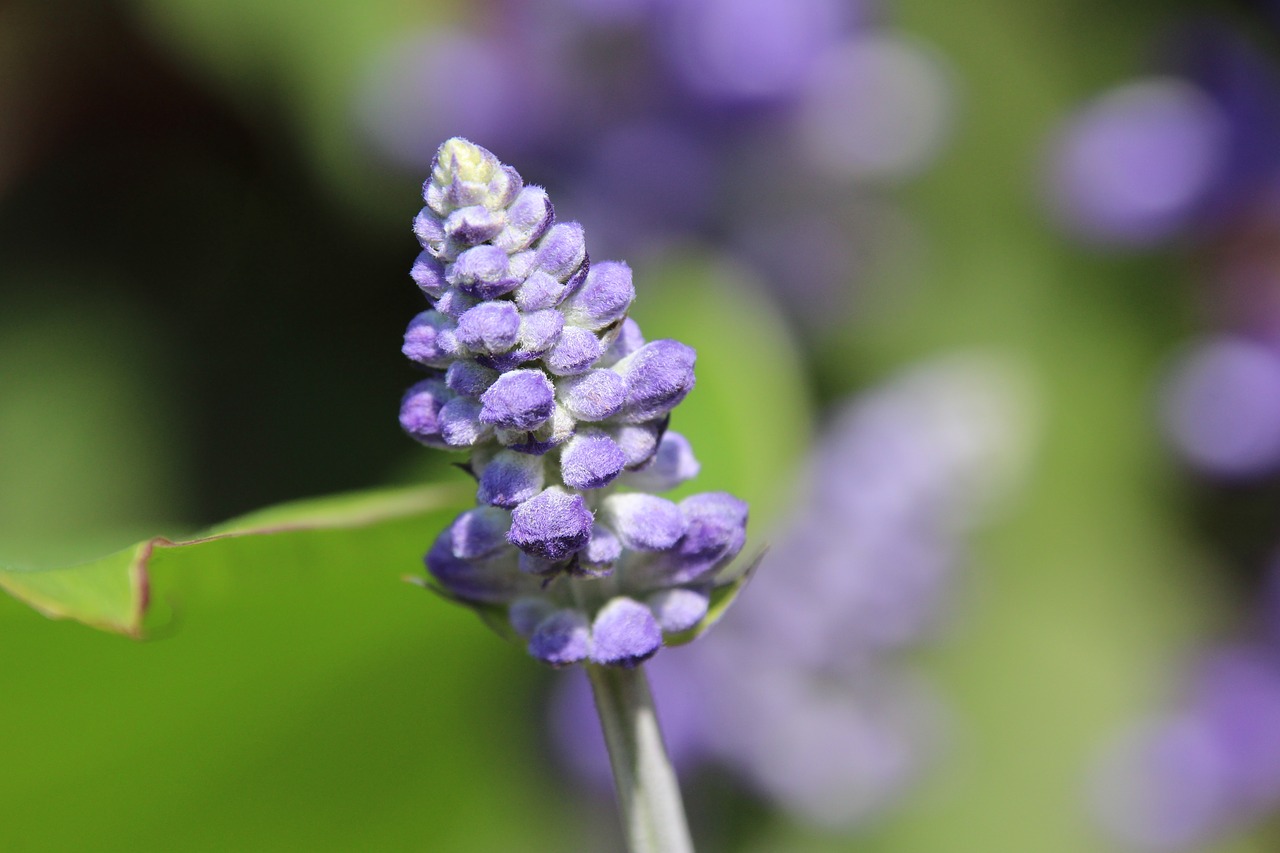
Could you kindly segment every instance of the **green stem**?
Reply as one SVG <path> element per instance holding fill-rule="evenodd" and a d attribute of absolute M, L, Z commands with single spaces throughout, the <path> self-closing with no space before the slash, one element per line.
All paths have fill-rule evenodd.
<path fill-rule="evenodd" d="M 610 756 L 616 791 L 629 853 L 694 853 L 687 825 L 678 784 L 664 746 L 646 676 L 641 666 L 629 669 L 588 664 L 587 669 Z"/>

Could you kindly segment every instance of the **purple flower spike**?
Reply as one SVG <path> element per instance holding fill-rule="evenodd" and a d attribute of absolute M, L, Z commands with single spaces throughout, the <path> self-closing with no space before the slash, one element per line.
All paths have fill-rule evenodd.
<path fill-rule="evenodd" d="M 631 270 L 621 261 L 591 266 L 581 225 L 556 222 L 549 198 L 484 149 L 456 136 L 440 147 L 423 193 L 427 203 L 413 226 L 425 248 L 411 274 L 432 305 L 406 332 L 405 354 L 432 371 L 401 400 L 401 425 L 416 439 L 431 446 L 472 451 L 466 468 L 477 480 L 477 507 L 458 517 L 427 554 L 428 569 L 443 592 L 466 603 L 500 605 L 532 655 L 555 667 L 590 659 L 616 666 L 632 667 L 662 646 L 663 630 L 682 631 L 701 620 L 711 589 L 677 589 L 722 564 L 742 547 L 745 510 L 715 502 L 678 505 L 647 492 L 674 486 L 695 474 L 698 467 L 687 441 L 673 433 L 663 439 L 671 410 L 693 386 L 694 350 L 671 340 L 646 344 L 638 326 L 626 316 L 634 295 Z M 623 473 L 628 473 L 627 493 L 614 493 Z M 587 588 L 609 576 L 602 589 Z"/>
<path fill-rule="evenodd" d="M 531 655 L 553 666 L 563 666 L 581 661 L 590 654 L 591 633 L 585 617 L 575 610 L 560 610 L 547 617 L 538 625 L 530 639 L 528 648 Z"/>
<path fill-rule="evenodd" d="M 562 305 L 568 323 L 594 330 L 598 330 L 624 317 L 635 295 L 630 267 L 621 262 L 610 261 L 592 265 L 581 288 Z"/>
<path fill-rule="evenodd" d="M 566 326 L 563 331 L 556 345 L 544 359 L 548 370 L 559 377 L 578 374 L 588 370 L 600 355 L 602 348 L 599 339 L 590 331 L 574 326 Z"/>
<path fill-rule="evenodd" d="M 544 236 L 540 242 L 537 251 L 537 267 L 560 281 L 566 281 L 586 263 L 585 236 L 581 225 L 575 222 L 555 224 Z"/>
<path fill-rule="evenodd" d="M 639 469 L 628 474 L 626 482 L 628 486 L 642 491 L 659 492 L 671 490 L 696 476 L 700 469 L 700 465 L 694 456 L 691 445 L 686 438 L 678 433 L 668 431 L 663 435 L 656 452 L 650 463 Z"/>
<path fill-rule="evenodd" d="M 513 508 L 537 495 L 545 486 L 545 466 L 542 458 L 510 450 L 502 450 L 482 469 L 476 498 L 480 502 L 498 507 Z"/>
<path fill-rule="evenodd" d="M 656 653 L 662 644 L 662 631 L 650 610 L 632 598 L 617 597 L 604 606 L 596 616 L 591 629 L 592 648 L 590 655 L 593 661 L 600 664 L 627 667 L 634 667 Z"/>
<path fill-rule="evenodd" d="M 561 402 L 568 412 L 578 420 L 597 422 L 612 417 L 622 408 L 627 396 L 627 385 L 621 375 L 614 371 L 606 369 L 593 369 L 584 374 L 562 380 L 558 385 Z"/>
<path fill-rule="evenodd" d="M 562 560 L 587 545 L 594 518 L 581 495 L 572 495 L 557 487 L 551 487 L 517 507 L 512 513 L 513 523 L 507 539 L 526 553 L 552 561 Z"/>
<path fill-rule="evenodd" d="M 673 588 L 658 592 L 648 598 L 646 602 L 656 618 L 663 631 L 667 633 L 676 633 L 688 630 L 696 625 L 706 616 L 709 606 L 709 594 L 702 590 L 686 588 Z"/>
<path fill-rule="evenodd" d="M 510 527 L 511 521 L 510 512 L 493 507 L 478 507 L 460 514 L 449 530 L 452 551 L 453 555 L 461 559 L 473 559 L 489 555 L 501 548 L 507 547 L 506 534 Z"/>
<path fill-rule="evenodd" d="M 686 524 L 685 533 L 676 547 L 668 556 L 670 563 L 669 581 L 674 584 L 687 583 L 698 579 L 721 567 L 734 558 L 745 544 L 748 507 L 744 502 L 726 493 L 716 492 L 690 496 L 678 505 Z"/>
<path fill-rule="evenodd" d="M 427 379 L 416 384 L 407 391 L 402 400 L 400 412 L 400 423 L 403 430 L 417 441 L 430 446 L 443 448 L 448 446 L 441 433 L 440 412 L 442 408 L 452 395 L 438 379 Z"/>
<path fill-rule="evenodd" d="M 502 374 L 481 397 L 483 408 L 478 417 L 484 423 L 515 430 L 533 430 L 548 420 L 554 412 L 554 387 L 540 370 L 516 370 Z"/>
<path fill-rule="evenodd" d="M 498 373 L 471 360 L 459 360 L 450 364 L 446 372 L 445 381 L 449 389 L 461 395 L 473 398 L 479 398 L 484 391 L 496 380 Z"/>
<path fill-rule="evenodd" d="M 556 307 L 567 293 L 567 285 L 542 270 L 535 270 L 514 292 L 513 296 L 518 307 L 525 312 L 533 312 Z"/>
<path fill-rule="evenodd" d="M 438 299 L 448 287 L 444 274 L 444 266 L 427 251 L 423 251 L 414 262 L 410 272 L 411 277 L 426 296 L 432 299 Z"/>
<path fill-rule="evenodd" d="M 625 547 L 639 551 L 661 551 L 671 548 L 685 534 L 686 521 L 679 507 L 664 498 L 644 493 L 630 493 L 609 496 L 602 504 L 602 511 L 606 521 L 617 534 Z"/>
<path fill-rule="evenodd" d="M 613 481 L 623 470 L 625 463 L 625 454 L 608 435 L 601 432 L 584 432 L 576 435 L 564 447 L 561 457 L 561 471 L 565 484 L 576 489 L 598 489 Z"/>
<path fill-rule="evenodd" d="M 508 301 L 492 301 L 481 303 L 470 309 L 459 318 L 456 333 L 457 339 L 474 352 L 490 354 L 504 352 L 512 348 L 518 340 L 521 324 L 521 316 L 515 305 Z"/>
<path fill-rule="evenodd" d="M 447 367 L 450 362 L 460 354 L 459 343 L 457 339 L 453 320 L 436 311 L 426 311 L 417 315 L 410 323 L 405 333 L 402 353 L 411 360 L 430 367 Z"/>
<path fill-rule="evenodd" d="M 477 401 L 463 397 L 457 397 L 444 404 L 439 413 L 439 421 L 442 435 L 446 444 L 452 448 L 464 448 L 473 446 L 491 434 L 490 428 L 480 420 L 481 408 Z"/>
<path fill-rule="evenodd" d="M 660 340 L 648 344 L 621 361 L 615 368 L 624 376 L 628 384 L 627 400 L 620 416 L 625 422 L 636 423 L 651 420 L 668 412 L 682 400 L 694 386 L 694 366 L 697 353 L 691 348 L 673 340 Z"/>

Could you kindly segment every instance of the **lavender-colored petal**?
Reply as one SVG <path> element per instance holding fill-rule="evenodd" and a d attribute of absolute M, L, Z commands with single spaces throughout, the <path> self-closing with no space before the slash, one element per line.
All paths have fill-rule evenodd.
<path fill-rule="evenodd" d="M 602 350 L 601 343 L 593 332 L 575 326 L 566 326 L 556 344 L 543 360 L 550 372 L 558 376 L 565 376 L 579 374 L 590 368 L 600 355 Z"/>
<path fill-rule="evenodd" d="M 705 590 L 686 588 L 672 588 L 655 593 L 646 599 L 646 603 L 656 618 L 663 631 L 667 633 L 676 633 L 688 630 L 698 624 L 706 615 L 708 611 L 710 598 Z"/>
<path fill-rule="evenodd" d="M 584 547 L 589 538 L 594 518 L 581 495 L 572 495 L 557 487 L 551 487 L 515 508 L 512 514 L 513 523 L 507 539 L 526 553 L 552 561 L 562 560 Z"/>
<path fill-rule="evenodd" d="M 627 474 L 625 482 L 628 487 L 647 492 L 661 492 L 673 489 L 696 476 L 700 469 L 700 465 L 694 455 L 690 444 L 684 435 L 668 430 L 663 436 L 655 454 L 648 464 Z"/>
<path fill-rule="evenodd" d="M 611 600 L 598 612 L 591 626 L 592 649 L 590 655 L 592 661 L 604 665 L 633 667 L 655 654 L 662 645 L 662 631 L 654 617 L 647 607 L 631 598 L 620 596 Z"/>
<path fill-rule="evenodd" d="M 624 317 L 635 295 L 630 267 L 623 262 L 610 261 L 592 265 L 582 285 L 561 307 L 568 323 L 594 330 L 598 330 Z"/>
<path fill-rule="evenodd" d="M 402 353 L 411 360 L 427 366 L 443 368 L 448 366 L 449 362 L 460 354 L 460 349 L 453 320 L 437 311 L 430 310 L 419 313 L 411 322 L 405 332 Z"/>
<path fill-rule="evenodd" d="M 566 281 L 583 266 L 586 259 L 585 236 L 582 226 L 575 222 L 561 222 L 551 227 L 537 244 L 537 267 L 560 281 Z"/>
<path fill-rule="evenodd" d="M 493 507 L 477 507 L 463 513 L 455 519 L 449 530 L 453 555 L 461 559 L 473 559 L 489 555 L 501 548 L 507 547 L 506 534 L 512 524 L 509 511 Z"/>
<path fill-rule="evenodd" d="M 668 412 L 684 398 L 693 387 L 695 382 L 694 369 L 696 354 L 692 348 L 672 340 L 660 340 L 648 344 L 619 362 L 615 369 L 624 376 L 628 385 L 627 401 L 619 416 L 624 422 L 635 423 L 651 420 Z"/>
<path fill-rule="evenodd" d="M 484 467 L 480 474 L 477 495 L 477 501 L 499 507 L 512 508 L 532 498 L 543 489 L 545 481 L 545 465 L 542 458 L 510 450 L 503 450 L 496 454 Z"/>
<path fill-rule="evenodd" d="M 411 277 L 426 296 L 434 300 L 439 298 L 449 286 L 444 277 L 444 265 L 427 251 L 423 250 L 415 260 L 410 271 Z"/>
<path fill-rule="evenodd" d="M 487 388 L 499 377 L 497 372 L 468 359 L 462 359 L 450 364 L 445 375 L 445 382 L 449 389 L 461 395 L 473 398 L 479 398 Z"/>
<path fill-rule="evenodd" d="M 480 420 L 481 407 L 479 402 L 465 397 L 455 397 L 441 408 L 438 418 L 442 435 L 447 445 L 454 448 L 470 447 L 482 440 L 490 434 L 490 428 Z"/>
<path fill-rule="evenodd" d="M 602 513 L 605 521 L 628 549 L 640 551 L 663 551 L 675 545 L 685 533 L 687 523 L 680 507 L 668 500 L 657 496 L 643 493 L 629 493 L 608 496 L 602 504 Z"/>
<path fill-rule="evenodd" d="M 458 321 L 456 333 L 458 340 L 474 352 L 487 354 L 504 352 L 512 348 L 517 342 L 521 326 L 521 314 L 511 301 L 490 301 L 480 303 L 463 314 Z"/>
<path fill-rule="evenodd" d="M 635 469 L 647 463 L 655 454 L 667 426 L 667 418 L 664 417 L 644 423 L 620 425 L 613 430 L 613 437 L 626 456 L 628 469 Z"/>
<path fill-rule="evenodd" d="M 605 420 L 616 414 L 626 402 L 628 390 L 627 383 L 619 373 L 607 369 L 594 369 L 582 374 L 561 380 L 557 385 L 558 396 L 565 409 L 578 420 L 596 422 Z"/>
<path fill-rule="evenodd" d="M 483 408 L 479 415 L 481 422 L 503 428 L 521 430 L 532 430 L 546 422 L 552 415 L 555 409 L 554 388 L 545 374 L 538 370 L 515 370 L 501 375 L 480 398 Z"/>
<path fill-rule="evenodd" d="M 529 274 L 513 293 L 513 297 L 518 307 L 525 312 L 532 312 L 552 308 L 558 305 L 567 292 L 567 284 L 539 269 Z"/>
<path fill-rule="evenodd" d="M 560 312 L 552 308 L 524 313 L 520 322 L 518 341 L 520 351 L 532 357 L 540 357 L 553 347 L 558 340 L 564 325 L 564 317 Z"/>
<path fill-rule="evenodd" d="M 506 252 L 513 253 L 527 248 L 535 243 L 551 225 L 554 219 L 553 207 L 544 189 L 536 186 L 525 186 L 507 211 L 507 224 L 504 230 L 493 238 L 494 244 Z"/>
<path fill-rule="evenodd" d="M 567 442 L 561 454 L 561 472 L 565 484 L 576 489 L 594 489 L 601 488 L 611 482 L 622 472 L 625 465 L 625 454 L 608 435 L 601 432 L 580 432 Z"/>
<path fill-rule="evenodd" d="M 403 430 L 416 440 L 426 445 L 441 448 L 448 446 L 441 432 L 440 411 L 452 395 L 439 379 L 428 379 L 417 383 L 410 388 L 402 398 L 400 413 L 400 423 Z"/>
<path fill-rule="evenodd" d="M 585 659 L 591 652 L 591 631 L 584 616 L 575 610 L 560 610 L 547 617 L 538 625 L 530 639 L 528 649 L 532 656 L 554 666 L 568 665 Z"/>

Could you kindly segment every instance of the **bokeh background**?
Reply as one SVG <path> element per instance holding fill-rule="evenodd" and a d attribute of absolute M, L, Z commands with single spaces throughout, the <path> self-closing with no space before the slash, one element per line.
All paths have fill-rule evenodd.
<path fill-rule="evenodd" d="M 433 149 L 448 135 L 466 134 L 548 189 L 561 218 L 584 221 L 593 256 L 627 258 L 638 277 L 635 314 L 650 337 L 677 337 L 699 348 L 699 386 L 675 417 L 703 461 L 700 489 L 728 489 L 752 501 L 754 547 L 773 546 L 726 623 L 688 649 L 663 651 L 652 670 L 700 849 L 767 851 L 1267 851 L 1280 842 L 1280 395 L 1280 7 L 1265 0 L 1102 3 L 1095 0 L 589 0 L 315 3 L 286 0 L 11 0 L 0 4 L 0 561 L 10 565 L 67 565 L 157 533 L 180 535 L 276 501 L 386 484 L 464 481 L 445 455 L 415 446 L 396 426 L 398 396 L 415 378 L 397 338 L 422 303 L 406 272 L 417 250 L 409 228 Z M 0 850 L 611 850 L 620 844 L 575 674 L 544 671 L 465 613 L 403 583 L 437 529 L 400 529 L 392 547 L 362 551 L 338 534 L 227 550 L 205 575 L 161 574 L 153 640 L 142 644 L 44 618 L 7 598 L 0 603 Z"/>

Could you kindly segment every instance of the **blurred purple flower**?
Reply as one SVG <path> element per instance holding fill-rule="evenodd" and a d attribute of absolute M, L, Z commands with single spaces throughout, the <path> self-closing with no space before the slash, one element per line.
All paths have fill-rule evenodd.
<path fill-rule="evenodd" d="M 1147 245 L 1174 236 L 1191 222 L 1225 168 L 1227 159 L 1227 125 L 1221 110 L 1204 91 L 1177 78 L 1150 78 L 1121 86 L 1085 107 L 1061 130 L 1051 158 L 1050 203 L 1063 225 L 1080 237 L 1105 244 Z"/>
<path fill-rule="evenodd" d="M 1208 655 L 1191 671 L 1184 698 L 1175 712 L 1139 726 L 1121 738 L 1103 758 L 1095 777 L 1094 806 L 1102 826 L 1120 841 L 1138 850 L 1177 851 L 1193 849 L 1235 831 L 1280 805 L 1280 661 L 1272 651 L 1248 647 L 1221 649 Z"/>
<path fill-rule="evenodd" d="M 1190 463 L 1209 474 L 1235 478 L 1254 477 L 1273 472 L 1280 464 L 1280 352 L 1243 338 L 1221 337 L 1196 343 L 1174 364 L 1163 393 L 1163 421 L 1172 444 Z"/>
<path fill-rule="evenodd" d="M 966 530 L 986 516 L 990 503 L 1017 468 L 1026 426 L 1015 380 L 999 362 L 970 358 L 928 364 L 851 403 L 836 417 L 811 457 L 808 481 L 793 518 L 778 535 L 752 583 L 708 643 L 656 659 L 650 671 L 665 684 L 664 695 L 698 696 L 698 703 L 663 718 L 664 731 L 687 763 L 710 757 L 735 770 L 756 790 L 804 819 L 825 826 L 849 825 L 883 808 L 907 789 L 938 748 L 939 713 L 929 691 L 902 664 L 894 654 L 929 637 L 947 603 L 955 567 L 964 560 Z M 564 715 L 557 715 L 557 738 L 574 767 L 600 780 L 608 769 L 603 750 L 566 737 Z M 563 705 L 586 699 L 560 696 Z"/>

